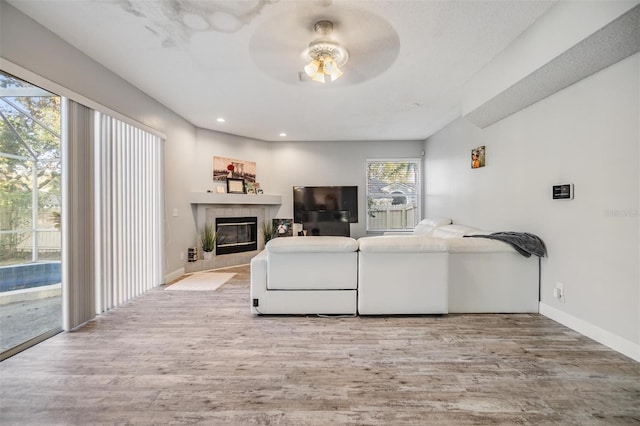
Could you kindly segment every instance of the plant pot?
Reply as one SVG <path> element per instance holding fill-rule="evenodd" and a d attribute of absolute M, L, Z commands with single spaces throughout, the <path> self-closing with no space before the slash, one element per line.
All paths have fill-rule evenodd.
<path fill-rule="evenodd" d="M 205 252 L 207 251 L 203 252 L 203 256 L 204 260 L 211 260 L 213 257 L 213 252 Z"/>

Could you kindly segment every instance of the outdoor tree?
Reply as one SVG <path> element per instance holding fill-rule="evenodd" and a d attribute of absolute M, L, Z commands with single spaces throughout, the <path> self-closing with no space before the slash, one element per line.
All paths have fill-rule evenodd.
<path fill-rule="evenodd" d="M 39 214 L 39 221 L 55 225 L 55 212 L 59 213 L 61 182 L 60 97 L 32 91 L 34 87 L 8 75 L 0 73 L 0 232 L 0 260 L 6 261 L 16 256 L 17 247 L 25 239 L 30 237 L 30 229 L 39 227 L 38 223 L 33 223 L 34 191 L 37 191 L 37 207 Z"/>

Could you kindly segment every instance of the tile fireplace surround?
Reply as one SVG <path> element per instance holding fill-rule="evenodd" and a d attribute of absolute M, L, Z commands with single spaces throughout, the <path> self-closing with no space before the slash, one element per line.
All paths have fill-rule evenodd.
<path fill-rule="evenodd" d="M 209 193 L 192 193 L 190 199 L 196 225 L 198 230 L 202 229 L 205 223 L 215 226 L 216 218 L 223 217 L 256 217 L 258 226 L 258 250 L 232 254 L 214 255 L 212 259 L 208 261 L 200 259 L 196 262 L 186 262 L 184 272 L 189 273 L 211 269 L 247 264 L 258 252 L 264 248 L 264 240 L 261 229 L 265 219 L 269 222 L 272 220 L 275 208 L 281 204 L 281 197 L 272 195 L 215 194 Z"/>

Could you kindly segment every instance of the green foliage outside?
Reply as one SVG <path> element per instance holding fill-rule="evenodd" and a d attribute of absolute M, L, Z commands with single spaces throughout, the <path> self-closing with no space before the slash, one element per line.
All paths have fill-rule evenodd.
<path fill-rule="evenodd" d="M 54 229 L 56 225 L 56 213 L 59 224 L 61 196 L 60 96 L 9 96 L 16 93 L 7 93 L 6 89 L 13 90 L 21 88 L 30 90 L 33 86 L 0 72 L 0 232 L 0 264 L 9 264 L 31 259 L 30 243 L 33 228 L 43 229 Z M 37 224 L 33 224 L 34 191 L 37 191 L 37 203 L 38 217 Z"/>
<path fill-rule="evenodd" d="M 367 163 L 367 176 L 368 180 L 376 179 L 388 183 L 400 182 L 407 183 L 411 183 L 415 180 L 416 166 L 415 162 L 411 161 L 402 162 L 400 161 L 391 161 L 387 162 L 381 161 Z"/>

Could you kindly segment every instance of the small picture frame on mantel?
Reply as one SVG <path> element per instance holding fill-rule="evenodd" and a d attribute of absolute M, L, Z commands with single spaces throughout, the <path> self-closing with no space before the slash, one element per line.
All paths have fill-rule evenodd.
<path fill-rule="evenodd" d="M 227 193 L 234 194 L 232 193 L 239 194 L 245 194 L 246 192 L 245 183 L 244 179 L 232 178 L 228 178 L 226 179 L 227 189 Z"/>
<path fill-rule="evenodd" d="M 245 185 L 246 193 L 249 194 L 256 194 L 256 191 L 253 182 L 246 182 Z"/>

